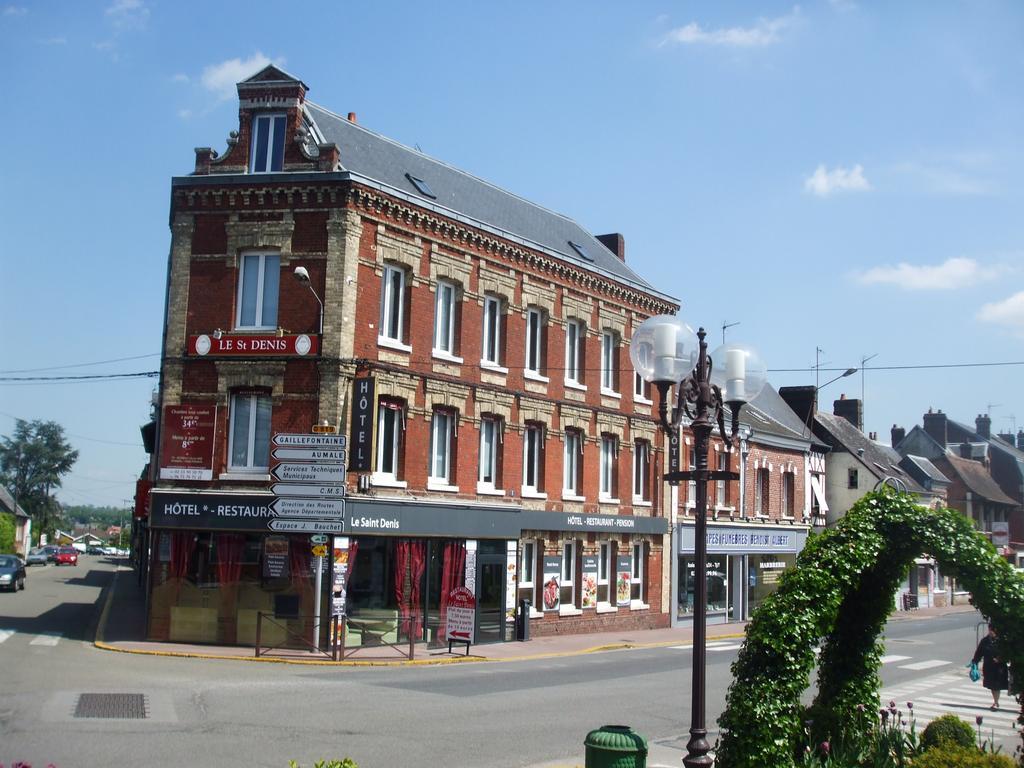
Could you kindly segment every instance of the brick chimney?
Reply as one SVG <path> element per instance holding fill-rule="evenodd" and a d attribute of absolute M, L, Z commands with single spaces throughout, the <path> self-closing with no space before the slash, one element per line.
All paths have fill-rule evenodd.
<path fill-rule="evenodd" d="M 906 435 L 905 429 L 894 424 L 891 429 L 891 444 L 894 449 L 902 442 Z"/>
<path fill-rule="evenodd" d="M 862 404 L 859 399 L 847 399 L 845 394 L 841 394 L 839 399 L 833 402 L 833 412 L 835 416 L 845 418 L 859 430 L 863 430 L 863 413 Z"/>
<path fill-rule="evenodd" d="M 621 261 L 625 262 L 625 244 L 623 235 L 616 233 L 610 233 L 612 234 L 598 235 L 596 239 L 600 241 L 606 247 Z"/>
<path fill-rule="evenodd" d="M 947 416 L 940 410 L 935 414 L 930 407 L 928 413 L 924 414 L 923 419 L 923 427 L 926 433 L 944 448 L 947 444 Z"/>
<path fill-rule="evenodd" d="M 778 393 L 790 408 L 806 426 L 810 426 L 817 409 L 817 389 L 813 386 L 795 386 L 779 387 Z"/>
<path fill-rule="evenodd" d="M 987 440 L 991 438 L 991 418 L 986 414 L 980 414 L 975 418 L 976 430 L 979 435 Z"/>

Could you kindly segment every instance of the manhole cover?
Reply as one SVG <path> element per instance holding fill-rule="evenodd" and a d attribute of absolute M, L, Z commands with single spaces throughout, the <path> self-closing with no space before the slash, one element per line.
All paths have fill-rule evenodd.
<path fill-rule="evenodd" d="M 79 696 L 74 713 L 74 718 L 144 719 L 147 715 L 145 694 L 133 693 L 84 693 Z"/>

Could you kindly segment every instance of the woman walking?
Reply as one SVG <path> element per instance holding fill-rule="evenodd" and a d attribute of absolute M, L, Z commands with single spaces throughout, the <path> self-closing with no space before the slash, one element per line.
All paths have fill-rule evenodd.
<path fill-rule="evenodd" d="M 996 631 L 993 626 L 989 623 L 987 636 L 983 637 L 978 645 L 972 660 L 972 665 L 982 661 L 982 682 L 984 687 L 990 690 L 993 700 L 990 710 L 998 710 L 1001 691 L 1008 689 L 1008 668 L 1007 663 L 998 657 L 998 640 Z"/>

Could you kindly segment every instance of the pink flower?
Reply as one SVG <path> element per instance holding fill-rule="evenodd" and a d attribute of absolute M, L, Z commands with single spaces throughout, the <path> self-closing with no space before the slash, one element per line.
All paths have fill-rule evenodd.
<path fill-rule="evenodd" d="M 823 754 L 827 756 L 830 752 L 830 743 L 827 741 L 825 741 L 820 744 L 820 749 Z"/>
<path fill-rule="evenodd" d="M 983 716 L 981 715 L 977 715 L 975 719 L 976 720 L 976 724 L 980 726 L 983 722 Z"/>

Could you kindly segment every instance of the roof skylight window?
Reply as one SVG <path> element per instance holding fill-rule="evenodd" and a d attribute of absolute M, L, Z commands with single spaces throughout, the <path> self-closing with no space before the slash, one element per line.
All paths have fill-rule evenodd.
<path fill-rule="evenodd" d="M 415 187 L 421 194 L 432 199 L 436 199 L 436 195 L 431 189 L 427 182 L 423 179 L 415 176 L 409 173 L 405 173 L 406 177 Z"/>
<path fill-rule="evenodd" d="M 573 241 L 568 241 L 570 246 L 574 249 L 581 258 L 589 262 L 593 262 L 594 260 L 587 252 L 583 245 Z"/>

